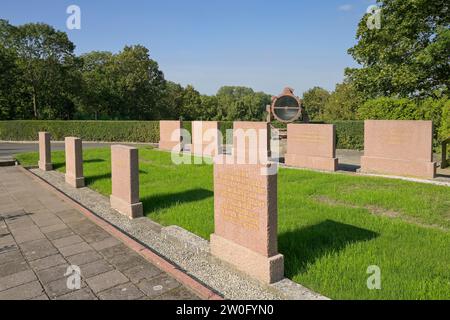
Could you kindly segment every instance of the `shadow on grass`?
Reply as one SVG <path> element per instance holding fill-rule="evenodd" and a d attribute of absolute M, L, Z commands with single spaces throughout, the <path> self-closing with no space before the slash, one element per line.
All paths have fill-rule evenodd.
<path fill-rule="evenodd" d="M 202 200 L 213 196 L 213 192 L 206 189 L 198 188 L 180 192 L 168 194 L 156 195 L 142 198 L 141 201 L 143 204 L 145 214 L 150 214 L 155 211 L 162 209 L 168 208 L 179 204 L 193 202 Z"/>
<path fill-rule="evenodd" d="M 378 233 L 368 230 L 350 225 L 330 220 L 326 220 L 315 225 L 310 226 L 293 231 L 280 234 L 278 238 L 279 244 L 279 251 L 284 255 L 286 268 L 285 275 L 290 278 L 300 273 L 307 271 L 308 265 L 312 264 L 316 260 L 325 255 L 338 252 L 353 243 L 370 240 L 379 236 Z"/>
<path fill-rule="evenodd" d="M 85 176 L 85 181 L 86 185 L 89 185 L 93 183 L 98 180 L 109 179 L 111 179 L 111 172 L 106 173 L 97 175 L 89 176 Z M 139 173 L 142 174 L 147 174 L 148 172 L 144 170 L 139 170 Z"/>
<path fill-rule="evenodd" d="M 96 163 L 105 162 L 105 160 L 103 159 L 86 159 L 88 160 L 83 160 L 83 164 L 90 163 Z M 65 162 L 53 162 L 53 169 L 56 170 L 65 166 Z"/>

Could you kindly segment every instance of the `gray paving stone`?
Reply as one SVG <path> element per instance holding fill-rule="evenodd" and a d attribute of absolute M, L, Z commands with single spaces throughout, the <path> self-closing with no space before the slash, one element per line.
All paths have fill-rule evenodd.
<path fill-rule="evenodd" d="M 43 220 L 36 220 L 35 223 L 40 227 L 52 226 L 57 225 L 62 223 L 63 222 L 59 219 L 55 217 L 56 218 L 52 218 Z"/>
<path fill-rule="evenodd" d="M 99 251 L 104 257 L 108 259 L 118 255 L 126 254 L 130 252 L 130 249 L 124 245 L 122 244 L 120 244 L 115 246 L 100 250 Z"/>
<path fill-rule="evenodd" d="M 67 259 L 71 264 L 80 266 L 97 260 L 103 259 L 103 257 L 95 251 L 91 250 L 85 252 L 67 257 Z"/>
<path fill-rule="evenodd" d="M 6 290 L 32 281 L 37 280 L 35 275 L 33 271 L 31 270 L 27 270 L 19 272 L 0 278 L 0 291 Z"/>
<path fill-rule="evenodd" d="M 70 228 L 66 228 L 64 229 L 63 229 L 46 233 L 47 238 L 51 240 L 54 240 L 70 236 L 75 234 Z"/>
<path fill-rule="evenodd" d="M 98 294 L 99 298 L 102 300 L 137 300 L 145 295 L 132 283 L 128 282 L 129 283 L 122 284 L 110 289 L 104 291 Z"/>
<path fill-rule="evenodd" d="M 156 277 L 150 280 L 144 279 L 138 284 L 137 283 L 138 288 L 151 298 L 156 297 L 181 286 L 181 284 L 177 281 L 166 274 L 161 275 Z"/>
<path fill-rule="evenodd" d="M 107 261 L 102 259 L 103 260 L 99 260 L 86 264 L 80 266 L 81 274 L 82 278 L 90 278 L 97 275 L 113 270 L 113 268 Z"/>
<path fill-rule="evenodd" d="M 28 283 L 0 292 L 0 300 L 18 300 L 31 299 L 40 296 L 44 293 L 42 287 L 38 281 Z"/>
<path fill-rule="evenodd" d="M 187 289 L 183 287 L 181 287 L 173 290 L 171 290 L 165 293 L 154 298 L 154 300 L 201 300 L 199 297 Z"/>
<path fill-rule="evenodd" d="M 14 234 L 13 230 L 13 234 L 17 243 L 19 244 L 35 240 L 44 239 L 45 235 L 40 231 L 38 227 L 33 227 L 25 230 L 29 231 L 27 232 L 22 232 Z M 20 229 L 18 230 L 22 230 L 24 229 Z"/>
<path fill-rule="evenodd" d="M 31 300 L 49 300 L 48 296 L 46 294 L 42 294 L 44 295 L 41 295 L 37 297 L 30 299 Z"/>
<path fill-rule="evenodd" d="M 148 264 L 142 264 L 129 269 L 122 272 L 134 283 L 138 283 L 142 280 L 145 279 L 149 280 L 161 274 L 162 272 L 161 270 L 156 267 L 152 265 L 147 263 Z"/>
<path fill-rule="evenodd" d="M 41 259 L 35 260 L 30 262 L 31 267 L 36 271 L 44 270 L 45 269 L 59 265 L 67 263 L 63 256 L 59 254 L 55 254 Z"/>
<path fill-rule="evenodd" d="M 111 235 L 105 231 L 101 230 L 97 230 L 83 235 L 83 239 L 84 238 L 86 242 L 91 243 L 101 241 L 107 239 L 111 237 Z"/>
<path fill-rule="evenodd" d="M 59 249 L 60 249 L 67 246 L 79 243 L 84 242 L 82 238 L 80 236 L 76 235 L 72 235 L 67 237 L 54 240 L 52 240 L 53 245 Z"/>
<path fill-rule="evenodd" d="M 42 227 L 40 228 L 43 233 L 45 234 L 50 233 L 56 231 L 67 229 L 68 229 L 67 225 L 64 224 L 64 223 L 60 223 L 58 224 Z"/>
<path fill-rule="evenodd" d="M 0 238 L 0 247 L 5 246 L 7 246 L 15 244 L 15 242 L 13 237 L 10 233 L 9 235 L 5 235 L 1 237 Z"/>
<path fill-rule="evenodd" d="M 114 270 L 86 279 L 86 281 L 95 294 L 102 291 L 116 286 L 120 284 L 125 283 L 129 281 L 127 277 L 126 277 L 120 272 L 116 270 Z"/>
<path fill-rule="evenodd" d="M 7 244 L 9 245 L 0 246 L 0 254 L 13 251 L 18 250 L 18 246 L 17 248 L 16 244 Z"/>
<path fill-rule="evenodd" d="M 67 279 L 68 278 L 64 277 L 46 284 L 44 284 L 44 288 L 48 296 L 52 299 L 56 298 L 56 297 L 64 295 L 68 293 L 73 293 L 78 291 L 87 286 L 84 282 L 81 282 L 81 288 L 79 289 L 69 289 L 67 285 Z"/>
<path fill-rule="evenodd" d="M 109 237 L 100 241 L 91 243 L 90 245 L 96 250 L 98 251 L 112 247 L 117 245 L 121 243 L 120 241 L 115 238 L 111 237 Z"/>
<path fill-rule="evenodd" d="M 55 247 L 51 243 L 51 242 L 46 239 L 40 239 L 42 240 L 37 240 L 24 243 L 19 245 L 24 253 L 26 258 L 30 261 L 35 260 L 46 257 L 52 255 L 57 254 L 58 252 Z"/>
<path fill-rule="evenodd" d="M 81 289 L 74 292 L 70 292 L 70 293 L 57 297 L 56 296 L 56 300 L 98 300 L 97 298 L 88 287 L 86 287 Z"/>
<path fill-rule="evenodd" d="M 59 249 L 62 255 L 66 257 L 84 252 L 92 250 L 92 246 L 91 248 L 87 243 L 83 242 L 82 243 L 78 243 L 65 247 Z"/>
<path fill-rule="evenodd" d="M 111 258 L 107 259 L 111 264 L 121 271 L 123 271 L 140 265 L 147 264 L 146 259 L 145 261 L 142 257 L 135 253 L 130 250 L 130 252 L 122 255 L 118 255 Z"/>
<path fill-rule="evenodd" d="M 29 268 L 28 264 L 24 260 L 22 261 L 16 261 L 7 263 L 0 265 L 0 277 L 4 277 L 22 271 L 28 270 Z"/>
<path fill-rule="evenodd" d="M 7 263 L 16 262 L 24 262 L 25 260 L 23 256 L 19 250 L 13 250 L 8 252 L 2 253 L 0 253 L 0 265 Z"/>
<path fill-rule="evenodd" d="M 61 265 L 55 266 L 42 270 L 36 272 L 39 279 L 43 284 L 46 284 L 65 277 L 65 273 L 66 273 L 69 266 L 67 263 Z"/>

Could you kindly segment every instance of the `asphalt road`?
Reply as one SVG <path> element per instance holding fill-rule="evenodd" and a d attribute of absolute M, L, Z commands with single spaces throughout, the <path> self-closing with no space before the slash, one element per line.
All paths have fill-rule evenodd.
<path fill-rule="evenodd" d="M 27 152 L 38 152 L 38 143 L 16 143 L 2 142 L 0 145 L 0 158 L 5 158 L 14 156 L 15 154 Z M 83 148 L 94 148 L 110 146 L 112 143 L 83 143 Z M 52 150 L 64 150 L 64 142 L 52 142 L 51 145 Z"/>

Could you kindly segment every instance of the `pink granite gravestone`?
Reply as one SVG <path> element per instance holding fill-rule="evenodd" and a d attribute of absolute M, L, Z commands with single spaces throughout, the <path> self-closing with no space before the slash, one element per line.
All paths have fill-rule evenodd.
<path fill-rule="evenodd" d="M 338 160 L 335 156 L 335 126 L 330 124 L 287 124 L 287 152 L 285 155 L 285 164 L 291 166 L 330 171 L 336 171 L 338 162 Z"/>
<path fill-rule="evenodd" d="M 265 122 L 235 121 L 233 124 L 233 149 L 232 154 L 237 158 L 239 163 L 247 164 L 266 163 L 270 155 L 270 128 L 269 123 Z"/>
<path fill-rule="evenodd" d="M 277 244 L 277 174 L 269 175 L 261 174 L 261 169 L 271 171 L 271 164 L 230 164 L 226 161 L 214 163 L 214 213 L 215 231 L 210 238 L 211 254 L 229 263 L 238 269 L 265 283 L 274 283 L 284 278 L 284 256 L 278 253 Z"/>
<path fill-rule="evenodd" d="M 220 153 L 221 147 L 219 124 L 217 121 L 192 121 L 192 153 L 196 155 L 203 156 L 214 157 Z"/>
<path fill-rule="evenodd" d="M 83 175 L 83 167 L 82 144 L 82 140 L 78 138 L 74 137 L 65 137 L 65 150 L 66 168 L 65 181 L 70 185 L 76 188 L 85 187 L 85 181 Z"/>
<path fill-rule="evenodd" d="M 365 120 L 364 147 L 364 156 L 361 157 L 361 172 L 387 174 L 418 177 L 425 178 L 434 178 L 436 173 L 436 164 L 432 159 L 432 150 L 433 126 L 431 121 L 386 120 Z"/>
<path fill-rule="evenodd" d="M 141 202 L 139 202 L 139 171 L 138 150 L 137 148 L 121 145 L 113 145 L 111 148 L 111 159 L 112 181 L 112 192 L 110 199 L 111 207 L 130 218 L 135 218 L 143 216 L 143 206 Z"/>
<path fill-rule="evenodd" d="M 40 169 L 44 171 L 49 171 L 53 169 L 53 167 L 51 161 L 51 150 L 50 137 L 50 133 L 46 132 L 39 132 L 39 160 L 38 164 Z"/>
<path fill-rule="evenodd" d="M 182 151 L 183 147 L 181 133 L 182 124 L 181 121 L 177 120 L 175 121 L 160 121 L 160 134 L 159 149 L 164 150 L 178 152 Z"/>

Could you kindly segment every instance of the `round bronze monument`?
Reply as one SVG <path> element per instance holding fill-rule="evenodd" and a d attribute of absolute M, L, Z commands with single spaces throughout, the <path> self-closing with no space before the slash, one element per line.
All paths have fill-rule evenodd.
<path fill-rule="evenodd" d="M 301 99 L 300 99 L 294 95 L 294 90 L 291 88 L 285 88 L 282 93 L 282 94 L 276 97 L 272 97 L 272 104 L 270 108 L 271 112 L 277 120 L 286 123 L 293 122 L 302 116 L 303 112 L 302 103 Z"/>

